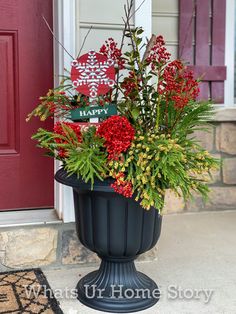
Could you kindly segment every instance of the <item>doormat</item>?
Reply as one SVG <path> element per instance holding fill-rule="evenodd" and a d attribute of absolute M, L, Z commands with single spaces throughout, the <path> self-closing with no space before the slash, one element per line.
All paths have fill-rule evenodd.
<path fill-rule="evenodd" d="M 50 314 L 63 314 L 63 313 L 59 306 L 59 302 L 55 298 L 44 274 L 40 269 L 29 269 L 31 270 L 13 271 L 0 273 L 0 313 L 3 314 L 11 313 L 14 314 L 37 314 L 41 313 Z"/>

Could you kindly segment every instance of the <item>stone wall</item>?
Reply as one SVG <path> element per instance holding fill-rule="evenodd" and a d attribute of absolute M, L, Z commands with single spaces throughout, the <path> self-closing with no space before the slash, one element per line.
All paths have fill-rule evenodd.
<path fill-rule="evenodd" d="M 98 265 L 99 259 L 96 254 L 93 253 L 84 247 L 79 241 L 76 234 L 74 223 L 69 223 L 65 224 L 55 224 L 48 226 L 38 226 L 40 225 L 22 227 L 0 228 L 0 272 L 13 269 L 23 269 L 36 267 L 57 269 L 64 267 L 70 267 L 87 265 Z M 139 260 L 143 261 L 147 260 L 151 261 L 157 259 L 157 247 L 154 247 L 153 249 L 139 257 Z"/>
<path fill-rule="evenodd" d="M 183 199 L 176 197 L 170 193 L 167 193 L 165 209 L 164 213 L 172 213 L 188 211 L 217 210 L 236 209 L 236 122 L 215 122 L 208 133 L 201 131 L 197 131 L 196 135 L 203 147 L 211 152 L 212 155 L 221 160 L 222 167 L 213 174 L 212 178 L 209 185 L 211 190 L 208 202 L 204 203 L 201 197 L 194 195 L 194 200 L 184 203 Z"/>

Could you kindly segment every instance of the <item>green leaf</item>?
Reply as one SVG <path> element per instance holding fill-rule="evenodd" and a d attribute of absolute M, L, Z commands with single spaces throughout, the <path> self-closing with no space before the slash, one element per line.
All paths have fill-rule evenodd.
<path fill-rule="evenodd" d="M 142 28 L 138 28 L 136 33 L 138 34 L 136 35 L 141 35 L 144 31 Z"/>
<path fill-rule="evenodd" d="M 139 116 L 140 112 L 138 108 L 134 108 L 131 112 L 132 116 L 134 120 L 138 120 L 137 119 Z"/>

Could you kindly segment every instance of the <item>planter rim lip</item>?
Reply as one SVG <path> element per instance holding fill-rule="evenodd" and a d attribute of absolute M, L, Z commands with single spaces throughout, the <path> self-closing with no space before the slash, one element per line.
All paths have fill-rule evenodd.
<path fill-rule="evenodd" d="M 106 179 L 104 181 L 98 180 L 100 179 L 95 179 L 93 187 L 93 189 L 91 189 L 91 184 L 90 182 L 86 183 L 80 178 L 77 177 L 76 174 L 68 175 L 68 174 L 64 168 L 60 168 L 56 173 L 54 177 L 56 181 L 63 184 L 74 188 L 78 188 L 81 190 L 91 191 L 111 192 L 115 193 L 114 189 L 110 186 L 115 180 L 110 178 Z"/>
<path fill-rule="evenodd" d="M 65 185 L 69 186 L 78 191 L 97 192 L 107 192 L 112 193 L 118 197 L 125 197 L 114 191 L 114 190 L 111 186 L 111 184 L 115 182 L 115 180 L 111 178 L 104 179 L 104 181 L 98 180 L 100 179 L 95 179 L 93 187 L 93 189 L 91 189 L 91 183 L 85 183 L 82 179 L 77 177 L 76 174 L 68 175 L 68 174 L 64 168 L 63 167 L 57 171 L 54 177 L 56 181 Z M 159 210 L 153 207 L 150 207 L 158 211 L 160 216 L 162 216 Z M 135 193 L 132 198 L 134 201 L 135 195 Z"/>

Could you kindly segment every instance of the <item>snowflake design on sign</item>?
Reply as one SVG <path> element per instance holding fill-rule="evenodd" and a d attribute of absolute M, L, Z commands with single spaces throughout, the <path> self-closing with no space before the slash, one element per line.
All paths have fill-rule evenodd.
<path fill-rule="evenodd" d="M 89 96 L 91 98 L 95 98 L 100 95 L 106 94 L 115 84 L 115 76 L 114 61 L 101 54 L 96 52 L 92 50 L 73 61 L 72 60 L 71 78 L 73 85 L 79 93 Z"/>

